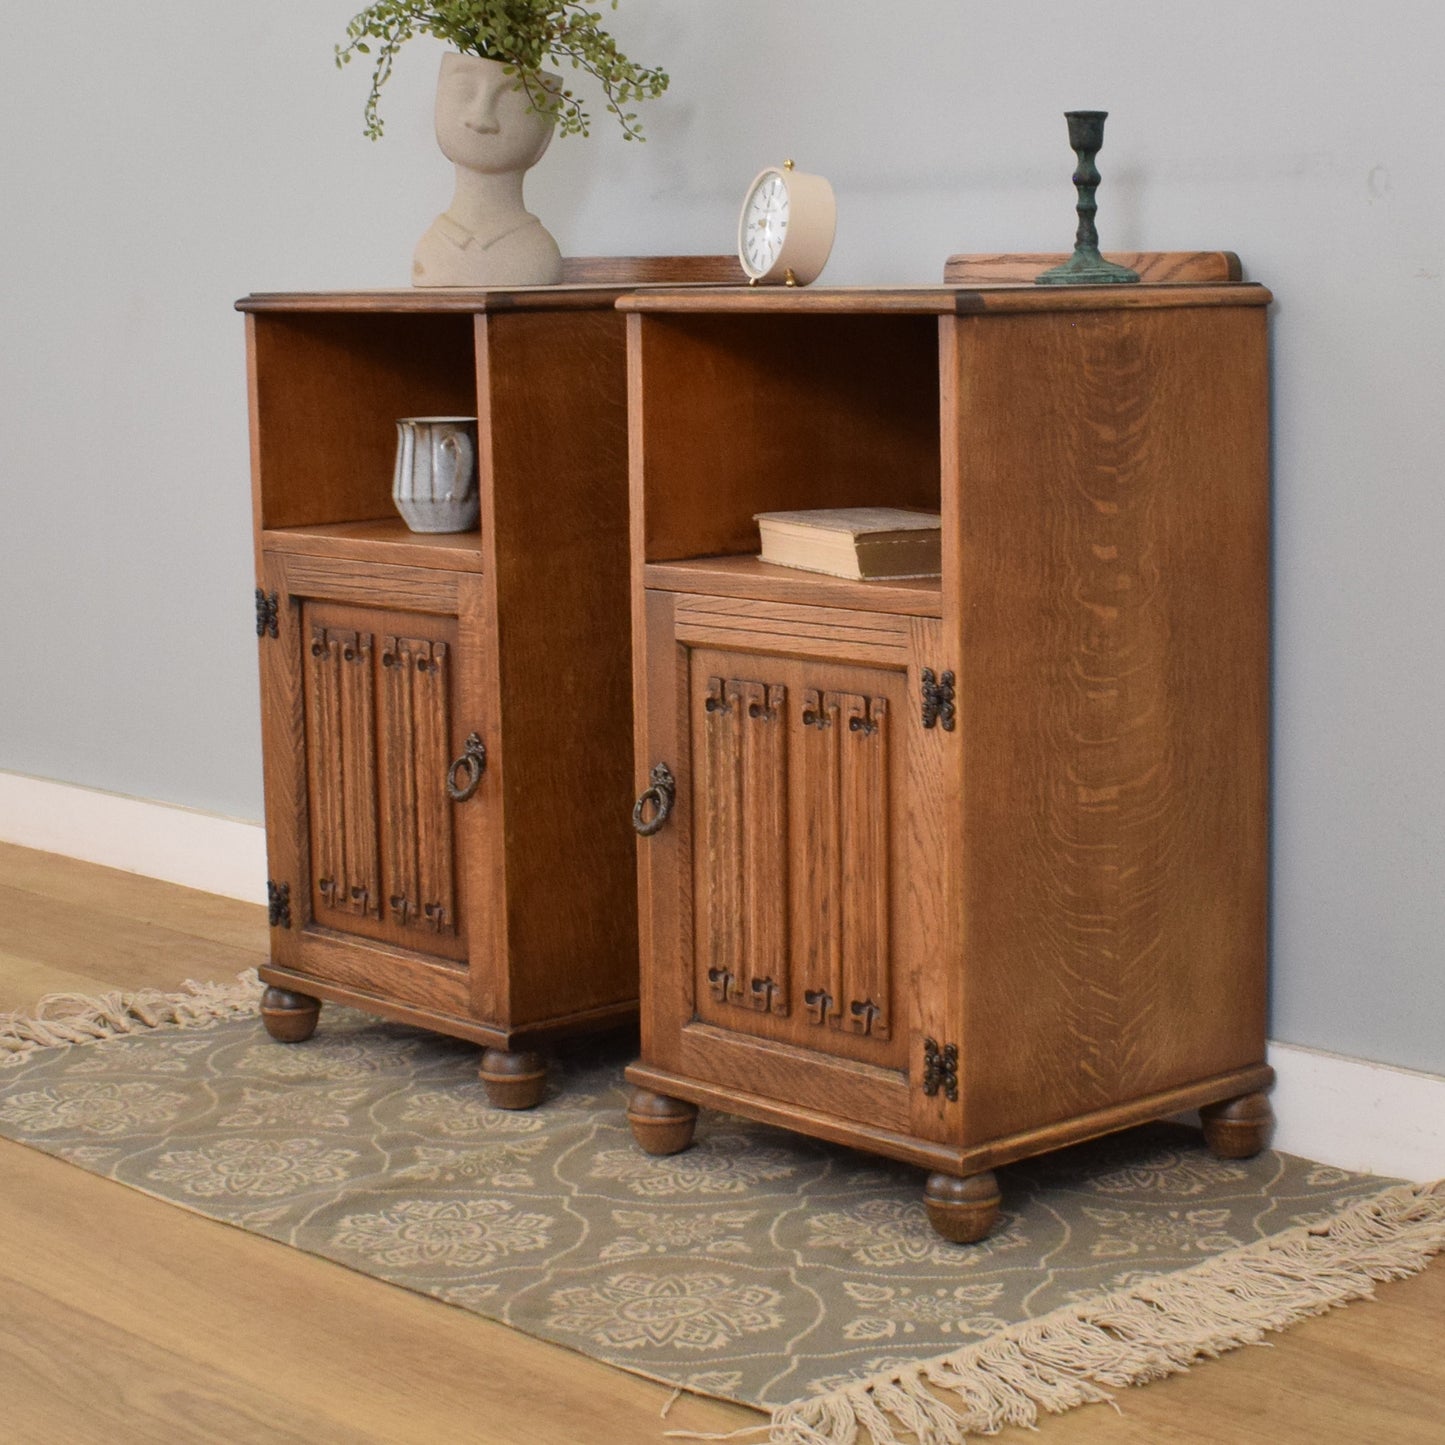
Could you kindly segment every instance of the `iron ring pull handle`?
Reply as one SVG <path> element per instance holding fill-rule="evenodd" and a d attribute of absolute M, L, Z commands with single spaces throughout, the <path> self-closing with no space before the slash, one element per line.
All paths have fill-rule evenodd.
<path fill-rule="evenodd" d="M 486 763 L 486 749 L 478 734 L 473 731 L 466 740 L 464 753 L 453 762 L 448 770 L 446 781 L 446 792 L 453 801 L 460 803 L 468 801 L 475 793 L 480 784 Z M 458 776 L 464 776 L 465 782 Z"/>
<path fill-rule="evenodd" d="M 676 794 L 676 782 L 666 764 L 657 764 L 650 770 L 650 785 L 637 800 L 632 813 L 632 826 L 641 837 L 649 837 L 655 834 L 663 827 L 671 813 Z M 653 810 L 651 818 L 646 816 L 649 803 Z"/>

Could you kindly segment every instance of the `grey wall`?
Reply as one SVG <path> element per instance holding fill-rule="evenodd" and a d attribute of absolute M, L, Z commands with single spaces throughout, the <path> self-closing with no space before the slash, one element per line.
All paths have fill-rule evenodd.
<path fill-rule="evenodd" d="M 1444 1072 L 1445 681 L 1441 541 L 1445 534 L 1445 169 L 1438 132 L 1445 13 L 1435 0 L 1300 5 L 1222 0 L 1202 9 L 1138 0 L 986 6 L 952 1 L 625 0 L 616 28 L 636 57 L 669 66 L 674 92 L 643 112 L 651 141 L 628 146 L 600 123 L 591 142 L 559 142 L 534 176 L 528 198 L 570 253 L 730 249 L 740 193 L 759 166 L 791 156 L 835 181 L 841 234 L 826 280 L 849 283 L 934 281 L 949 251 L 1065 247 L 1073 230 L 1062 109 L 1109 108 L 1101 225 L 1107 247 L 1233 248 L 1276 293 L 1277 741 L 1274 1037 Z M 150 0 L 119 17 L 112 2 L 70 0 L 61 28 L 45 7 L 0 0 L 7 67 L 0 97 L 1 570 L 9 623 L 0 642 L 0 767 L 256 819 L 261 814 L 241 324 L 230 303 L 247 290 L 404 284 L 413 241 L 448 198 L 448 174 L 428 135 L 435 52 L 405 52 L 386 102 L 391 134 L 377 147 L 360 137 L 363 75 L 332 69 L 331 46 L 360 0 L 248 0 L 244 5 Z"/>

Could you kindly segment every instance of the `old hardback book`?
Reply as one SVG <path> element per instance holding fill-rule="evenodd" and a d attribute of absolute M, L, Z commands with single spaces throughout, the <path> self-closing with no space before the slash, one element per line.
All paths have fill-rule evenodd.
<path fill-rule="evenodd" d="M 865 507 L 758 513 L 755 517 L 761 533 L 761 561 L 857 580 L 939 575 L 941 568 L 941 519 L 939 514 L 886 507 Z"/>

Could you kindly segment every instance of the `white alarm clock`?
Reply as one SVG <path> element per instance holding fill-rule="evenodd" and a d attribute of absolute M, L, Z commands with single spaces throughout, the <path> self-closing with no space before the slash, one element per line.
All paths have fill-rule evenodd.
<path fill-rule="evenodd" d="M 751 284 L 807 285 L 822 272 L 831 251 L 836 229 L 836 202 L 832 187 L 825 178 L 796 170 L 791 159 L 782 166 L 764 169 L 751 184 L 743 204 L 739 225 L 738 255 Z"/>

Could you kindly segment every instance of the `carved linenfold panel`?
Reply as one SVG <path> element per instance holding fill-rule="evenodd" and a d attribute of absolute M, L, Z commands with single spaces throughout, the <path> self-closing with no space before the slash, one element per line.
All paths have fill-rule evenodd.
<path fill-rule="evenodd" d="M 465 958 L 465 934 L 457 897 L 453 812 L 445 788 L 454 730 L 452 700 L 454 657 L 448 637 L 399 636 L 396 627 L 426 621 L 378 612 L 372 628 L 364 610 L 313 603 L 304 608 L 304 690 L 314 918 L 325 927 L 408 944 L 418 950 L 456 959 Z M 449 625 L 445 619 L 435 620 L 439 632 Z"/>
<path fill-rule="evenodd" d="M 806 798 L 798 929 L 794 938 L 810 1022 L 885 1041 L 891 1034 L 888 704 L 883 697 L 806 689 L 801 692 L 798 716 L 798 784 Z"/>
<path fill-rule="evenodd" d="M 384 864 L 392 921 L 401 927 L 434 935 L 457 934 L 453 818 L 444 787 L 450 756 L 451 654 L 445 641 L 387 636 L 382 647 L 382 726 L 387 742 L 382 780 Z"/>
<path fill-rule="evenodd" d="M 379 917 L 381 904 L 376 791 L 375 687 L 372 666 L 373 637 L 363 632 L 343 632 L 335 635 L 340 643 L 340 689 L 342 795 L 345 823 L 343 852 L 346 884 L 345 905 L 357 915 Z"/>
<path fill-rule="evenodd" d="M 885 1040 L 890 1036 L 890 973 L 889 762 L 888 709 L 885 698 L 841 695 L 840 715 L 847 718 L 847 733 L 840 737 L 840 782 L 841 851 L 845 861 L 846 885 L 841 898 L 843 927 L 843 998 L 849 1002 L 844 1025 L 852 1031 Z"/>
<path fill-rule="evenodd" d="M 744 834 L 744 920 L 745 996 L 748 1007 L 785 1016 L 789 1012 L 789 902 L 788 796 L 786 690 L 781 686 L 750 682 L 739 685 L 739 696 L 746 713 L 742 726 L 744 773 L 740 815 Z"/>
<path fill-rule="evenodd" d="M 383 849 L 388 888 L 388 904 L 393 921 L 404 927 L 419 925 L 422 920 L 419 887 L 418 839 L 413 821 L 417 815 L 417 772 L 408 762 L 415 756 L 416 720 L 412 683 L 414 642 L 391 636 L 384 638 L 380 660 L 382 669 L 383 734 L 388 742 L 388 756 L 383 785 Z"/>
<path fill-rule="evenodd" d="M 743 894 L 742 741 L 739 685 L 714 676 L 707 679 L 704 701 L 703 801 L 697 822 L 698 837 L 700 960 L 718 1002 L 740 1002 L 743 943 L 741 908 Z"/>
<path fill-rule="evenodd" d="M 858 677 L 858 691 L 806 684 L 822 670 L 807 661 L 761 660 L 773 677 L 730 677 L 717 666 L 732 661 L 724 654 L 704 654 L 707 660 L 694 675 L 692 725 L 698 765 L 693 814 L 697 997 L 707 1011 L 728 1004 L 727 1020 L 709 1011 L 713 1021 L 863 1058 L 892 1058 L 893 1029 L 891 817 L 892 709 L 884 688 L 896 686 L 898 702 L 904 697 L 902 676 L 828 669 L 818 681 Z M 743 666 L 760 660 L 738 657 Z"/>
<path fill-rule="evenodd" d="M 805 803 L 800 820 L 803 832 L 797 847 L 801 862 L 795 947 L 800 981 L 807 986 L 804 997 L 812 1023 L 837 1027 L 841 1020 L 844 995 L 841 897 L 844 889 L 840 805 L 840 704 L 838 694 L 805 688 L 800 697 L 796 784 Z"/>
<path fill-rule="evenodd" d="M 709 677 L 703 686 L 702 707 L 704 801 L 698 819 L 700 960 L 708 986 L 717 1001 L 786 1016 L 788 1009 L 787 693 L 783 686 L 755 681 Z"/>
<path fill-rule="evenodd" d="M 367 917 L 380 917 L 381 903 L 375 787 L 376 757 L 375 710 L 371 636 L 363 631 L 313 625 L 307 655 L 308 683 L 306 691 L 307 739 L 312 805 L 313 874 L 317 894 L 325 907 Z"/>
<path fill-rule="evenodd" d="M 311 780 L 312 812 L 312 874 L 321 905 L 368 918 L 380 918 L 381 907 L 376 798 L 376 692 L 371 674 L 371 635 L 362 631 L 314 625 L 306 657 L 309 696 L 306 711 L 306 753 Z"/>

